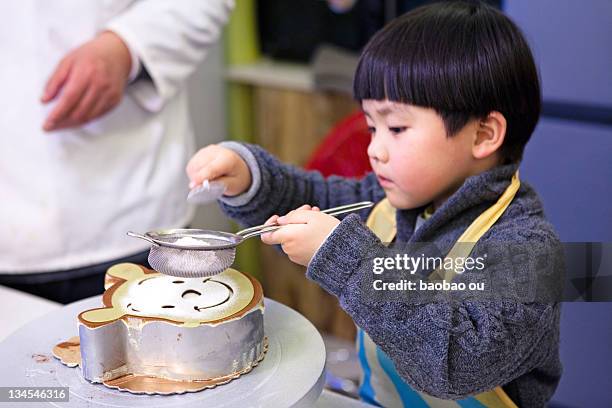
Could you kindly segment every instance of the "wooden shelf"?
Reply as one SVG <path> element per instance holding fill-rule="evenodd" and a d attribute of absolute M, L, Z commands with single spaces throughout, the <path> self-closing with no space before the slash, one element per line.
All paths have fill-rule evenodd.
<path fill-rule="evenodd" d="M 312 71 L 309 66 L 305 64 L 289 63 L 274 61 L 267 59 L 262 59 L 257 62 L 252 64 L 237 65 L 229 66 L 226 72 L 226 79 L 233 82 L 251 85 L 289 90 L 310 92 L 314 90 L 314 81 Z"/>

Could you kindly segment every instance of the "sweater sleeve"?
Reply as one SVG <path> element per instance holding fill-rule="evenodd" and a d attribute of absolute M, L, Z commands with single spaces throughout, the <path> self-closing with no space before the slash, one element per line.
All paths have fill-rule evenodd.
<path fill-rule="evenodd" d="M 353 319 L 391 359 L 401 377 L 414 388 L 433 396 L 445 399 L 458 399 L 505 384 L 538 366 L 549 354 L 552 342 L 558 341 L 558 332 L 555 328 L 559 318 L 559 307 L 558 303 L 519 302 L 515 300 L 452 299 L 436 302 L 419 302 L 399 298 L 412 293 L 375 293 L 371 285 L 373 278 L 372 258 L 392 257 L 398 252 L 387 247 L 353 214 L 343 220 L 323 244 L 308 266 L 307 277 L 338 298 L 341 306 Z M 495 265 L 487 264 L 486 270 L 509 272 L 507 260 L 501 260 Z M 512 272 L 520 274 L 514 278 L 519 279 L 526 266 L 513 259 Z M 420 278 L 416 275 L 403 276 L 416 282 Z"/>
<path fill-rule="evenodd" d="M 372 172 L 361 180 L 334 176 L 324 178 L 318 171 L 309 171 L 293 166 L 284 164 L 260 147 L 255 145 L 240 143 L 241 149 L 227 143 L 227 147 L 232 148 L 244 158 L 248 165 L 254 179 L 253 184 L 257 187 L 256 191 L 251 187 L 245 195 L 229 199 L 220 199 L 220 206 L 227 215 L 245 225 L 263 224 L 271 215 L 282 215 L 305 204 L 309 204 L 324 209 L 367 200 L 375 202 L 384 198 L 385 194 Z M 363 219 L 368 215 L 369 208 L 359 213 Z M 244 148 L 249 149 L 247 153 Z"/>
<path fill-rule="evenodd" d="M 182 89 L 186 80 L 194 71 L 220 36 L 223 26 L 228 20 L 235 3 L 231 0 L 185 0 L 177 1 L 150 0 L 135 2 L 105 24 L 104 28 L 117 34 L 125 43 L 151 77 L 152 81 L 137 81 L 128 88 L 128 92 L 147 110 L 157 112 Z"/>

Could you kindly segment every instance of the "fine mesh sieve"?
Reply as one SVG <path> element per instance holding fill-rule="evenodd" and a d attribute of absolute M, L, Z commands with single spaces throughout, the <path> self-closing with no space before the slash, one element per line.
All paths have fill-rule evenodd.
<path fill-rule="evenodd" d="M 151 231 L 144 234 L 139 234 L 131 231 L 126 234 L 130 236 L 142 239 L 151 243 L 148 259 L 149 263 L 154 270 L 167 275 L 190 278 L 213 276 L 222 272 L 233 264 L 235 256 L 236 247 L 246 239 L 279 229 L 280 225 L 259 225 L 234 233 L 197 229 L 174 229 Z M 374 203 L 367 201 L 331 208 L 321 212 L 334 216 L 371 207 Z"/>

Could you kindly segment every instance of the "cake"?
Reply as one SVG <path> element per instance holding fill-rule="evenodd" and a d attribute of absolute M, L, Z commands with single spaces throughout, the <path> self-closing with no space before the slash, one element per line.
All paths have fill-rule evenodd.
<path fill-rule="evenodd" d="M 218 275 L 202 278 L 180 278 L 164 275 L 137 265 L 125 263 L 113 266 L 106 273 L 103 307 L 84 311 L 78 315 L 79 337 L 57 345 L 53 353 L 67 365 L 79 363 L 84 378 L 91 382 L 137 393 L 177 393 L 204 389 L 228 382 L 252 370 L 264 357 L 267 346 L 263 328 L 263 294 L 261 286 L 254 278 L 233 269 L 228 269 Z M 80 361 L 76 361 L 75 346 L 80 346 Z"/>

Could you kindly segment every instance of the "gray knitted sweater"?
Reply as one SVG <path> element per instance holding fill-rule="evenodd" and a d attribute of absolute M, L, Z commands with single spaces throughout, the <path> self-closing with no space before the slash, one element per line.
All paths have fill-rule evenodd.
<path fill-rule="evenodd" d="M 562 371 L 559 356 L 559 303 L 528 303 L 471 301 L 448 303 L 412 304 L 408 302 L 374 301 L 363 296 L 362 283 L 367 269 L 362 268 L 365 250 L 384 256 L 389 249 L 363 224 L 370 210 L 364 210 L 358 214 L 346 216 L 321 246 L 308 266 L 306 276 L 338 298 L 341 306 L 353 319 L 391 359 L 401 377 L 415 389 L 439 398 L 460 399 L 501 385 L 516 404 L 522 407 L 543 407 L 555 391 Z M 280 162 L 258 146 L 232 142 L 224 144 L 239 153 L 247 162 L 254 179 L 248 193 L 222 200 L 221 207 L 226 214 L 245 225 L 261 224 L 273 214 L 284 214 L 306 203 L 325 208 L 366 200 L 377 202 L 386 196 L 374 175 L 370 174 L 360 180 L 337 177 L 324 178 L 317 172 L 309 172 Z M 414 232 L 415 220 L 424 208 L 397 211 L 397 242 L 433 242 L 449 249 L 476 217 L 497 201 L 508 185 L 518 165 L 504 165 L 470 178 L 423 224 Z M 501 241 L 528 244 L 560 245 L 552 226 L 545 219 L 541 203 L 531 187 L 522 181 L 519 191 L 503 215 L 478 242 Z M 511 273 L 516 274 L 520 267 L 501 264 Z"/>

